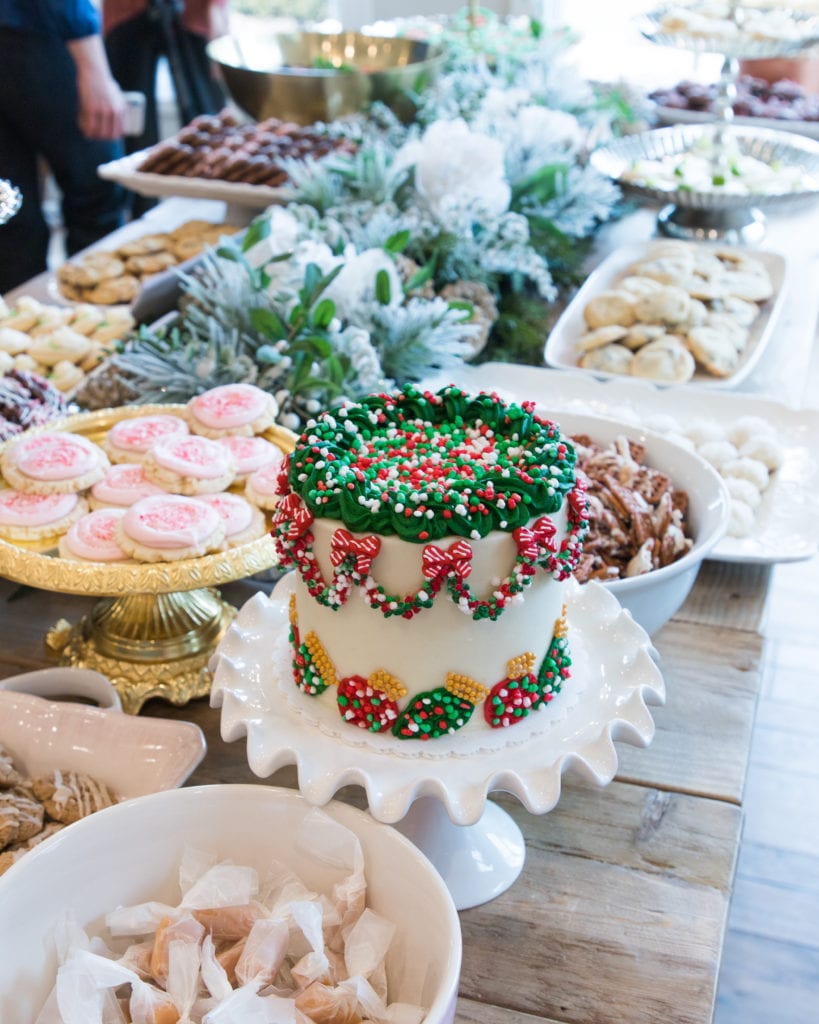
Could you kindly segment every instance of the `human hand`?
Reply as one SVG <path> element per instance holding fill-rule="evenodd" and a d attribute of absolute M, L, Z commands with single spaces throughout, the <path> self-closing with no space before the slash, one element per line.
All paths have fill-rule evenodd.
<path fill-rule="evenodd" d="M 70 41 L 68 45 L 77 67 L 77 83 L 79 107 L 78 120 L 81 131 L 88 139 L 113 140 L 123 136 L 126 102 L 123 94 L 110 72 L 99 36 Z"/>

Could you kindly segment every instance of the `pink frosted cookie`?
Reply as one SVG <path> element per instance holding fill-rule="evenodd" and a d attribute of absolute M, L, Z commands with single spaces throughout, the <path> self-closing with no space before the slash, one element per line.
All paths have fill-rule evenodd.
<path fill-rule="evenodd" d="M 110 465 L 107 457 L 100 447 L 81 435 L 62 431 L 50 431 L 30 435 L 24 434 L 7 445 L 0 459 L 0 467 L 7 482 L 13 489 L 34 494 L 74 493 L 87 489 L 103 477 Z"/>
<path fill-rule="evenodd" d="M 96 509 L 116 507 L 123 508 L 128 507 L 141 498 L 157 494 L 167 493 L 162 487 L 146 478 L 143 465 L 129 463 L 123 463 L 111 467 L 103 478 L 92 487 L 88 497 L 90 509 Z"/>
<path fill-rule="evenodd" d="M 278 406 L 272 395 L 253 385 L 240 383 L 215 387 L 191 399 L 187 405 L 187 414 L 190 428 L 194 433 L 213 438 L 228 436 L 251 436 L 262 432 L 271 426 L 278 411 Z"/>
<path fill-rule="evenodd" d="M 129 556 L 145 562 L 170 561 L 201 556 L 223 548 L 225 536 L 224 522 L 218 511 L 197 498 L 170 495 L 146 497 L 132 505 L 116 523 L 116 540 Z"/>
<path fill-rule="evenodd" d="M 261 509 L 272 510 L 277 504 L 279 499 L 278 490 L 278 481 L 281 469 L 281 464 L 271 464 L 256 471 L 249 476 L 245 484 L 245 497 Z"/>
<path fill-rule="evenodd" d="M 228 547 L 235 547 L 263 536 L 267 529 L 263 513 L 239 495 L 228 492 L 209 495 L 202 495 L 200 499 L 216 510 L 222 518 L 225 526 L 225 542 Z"/>
<path fill-rule="evenodd" d="M 236 482 L 242 482 L 251 474 L 258 470 L 270 465 L 279 466 L 284 458 L 284 452 L 276 445 L 260 437 L 229 436 L 219 439 L 219 443 L 224 445 L 232 454 L 236 464 Z"/>
<path fill-rule="evenodd" d="M 65 535 L 60 538 L 59 553 L 62 558 L 75 560 L 99 562 L 105 563 L 125 560 L 129 557 L 116 541 L 116 525 L 125 513 L 125 509 L 105 508 L 89 512 L 72 525 Z"/>
<path fill-rule="evenodd" d="M 220 492 L 230 486 L 235 476 L 235 462 L 229 450 L 215 441 L 204 437 L 187 436 L 180 439 L 172 439 L 156 443 L 147 454 L 144 463 L 145 474 L 148 479 L 168 491 L 184 495 Z"/>
<path fill-rule="evenodd" d="M 0 537 L 13 540 L 37 540 L 63 533 L 87 512 L 88 508 L 86 501 L 75 494 L 32 494 L 11 490 L 0 490 Z"/>
<path fill-rule="evenodd" d="M 101 445 L 114 463 L 141 463 L 149 449 L 157 442 L 187 435 L 189 431 L 187 423 L 179 416 L 167 414 L 159 414 L 122 420 L 109 429 Z"/>

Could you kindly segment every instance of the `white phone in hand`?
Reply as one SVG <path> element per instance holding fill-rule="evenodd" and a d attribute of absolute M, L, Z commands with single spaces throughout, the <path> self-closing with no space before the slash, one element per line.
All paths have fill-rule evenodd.
<path fill-rule="evenodd" d="M 146 99 L 144 94 L 140 92 L 128 91 L 123 94 L 126 101 L 123 132 L 124 136 L 136 136 L 141 135 L 144 129 Z"/>

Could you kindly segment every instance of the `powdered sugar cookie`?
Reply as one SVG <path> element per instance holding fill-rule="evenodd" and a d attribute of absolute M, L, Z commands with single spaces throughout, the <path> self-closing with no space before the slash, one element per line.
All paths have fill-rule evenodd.
<path fill-rule="evenodd" d="M 188 423 L 181 417 L 170 414 L 156 414 L 121 420 L 110 428 L 102 442 L 102 446 L 113 462 L 120 463 L 139 463 L 155 442 L 189 435 Z"/>
<path fill-rule="evenodd" d="M 651 342 L 641 348 L 634 354 L 630 368 L 632 375 L 665 383 L 685 383 L 692 378 L 695 370 L 695 363 L 693 357 L 679 338 L 673 335 L 666 335 L 661 338 Z"/>
<path fill-rule="evenodd" d="M 734 477 L 742 478 L 751 481 L 761 492 L 765 489 L 769 480 L 769 471 L 763 463 L 748 457 L 741 457 L 735 460 L 725 463 L 720 471 L 725 478 Z"/>
<path fill-rule="evenodd" d="M 110 464 L 101 448 L 83 436 L 63 431 L 50 431 L 29 435 L 25 434 L 9 443 L 0 458 L 0 468 L 6 480 L 12 488 L 28 493 L 45 494 L 78 492 L 90 487 L 104 476 Z"/>
<path fill-rule="evenodd" d="M 584 308 L 584 318 L 589 328 L 593 329 L 613 325 L 627 327 L 634 323 L 635 317 L 633 297 L 629 294 L 621 291 L 611 290 L 602 292 L 590 300 Z"/>
<path fill-rule="evenodd" d="M 247 478 L 245 486 L 245 494 L 246 498 L 261 509 L 271 510 L 277 506 L 279 494 L 279 483 L 282 464 L 271 464 L 254 472 Z"/>
<path fill-rule="evenodd" d="M 760 436 L 775 438 L 775 431 L 771 424 L 762 417 L 754 415 L 740 417 L 729 426 L 728 431 L 729 439 L 739 448 L 753 437 Z"/>
<path fill-rule="evenodd" d="M 200 556 L 222 549 L 225 537 L 224 521 L 216 510 L 196 498 L 168 494 L 163 496 L 153 496 L 142 499 L 129 508 L 116 524 L 116 540 L 129 556 L 145 562 L 172 561 Z"/>
<path fill-rule="evenodd" d="M 229 435 L 250 436 L 261 433 L 272 425 L 279 408 L 272 395 L 253 385 L 240 383 L 219 386 L 191 399 L 187 406 L 187 417 L 192 432 L 212 438 L 217 438 Z"/>
<path fill-rule="evenodd" d="M 760 491 L 753 482 L 741 477 L 726 477 L 725 482 L 726 486 L 731 497 L 743 502 L 755 511 L 758 508 L 762 499 L 762 495 Z"/>
<path fill-rule="evenodd" d="M 632 357 L 632 353 L 629 349 L 622 345 L 614 343 L 590 351 L 584 354 L 580 360 L 580 366 L 586 369 L 616 374 L 629 374 Z"/>
<path fill-rule="evenodd" d="M 64 559 L 109 563 L 126 560 L 128 556 L 122 549 L 116 539 L 116 524 L 125 513 L 125 509 L 104 508 L 89 512 L 72 525 L 59 542 L 59 554 Z"/>
<path fill-rule="evenodd" d="M 748 536 L 753 528 L 754 521 L 755 517 L 753 508 L 743 501 L 736 498 L 731 498 L 729 524 L 727 530 L 728 535 L 736 538 L 740 538 Z"/>
<path fill-rule="evenodd" d="M 233 457 L 236 465 L 235 482 L 244 482 L 250 474 L 269 465 L 279 466 L 285 457 L 284 452 L 276 445 L 263 438 L 255 436 L 251 437 L 229 436 L 218 440 L 218 443 L 226 447 Z"/>
<path fill-rule="evenodd" d="M 166 493 L 165 489 L 147 478 L 143 466 L 135 463 L 122 463 L 111 467 L 103 478 L 94 485 L 88 495 L 89 507 L 93 510 L 112 507 L 125 508 L 142 498 L 152 495 Z"/>
<path fill-rule="evenodd" d="M 715 440 L 713 441 L 708 441 L 700 445 L 697 450 L 698 454 L 710 464 L 719 472 L 725 464 L 731 462 L 737 458 L 738 454 L 737 450 L 733 444 L 726 440 Z"/>
<path fill-rule="evenodd" d="M 769 471 L 774 471 L 782 466 L 782 453 L 781 446 L 774 437 L 762 434 L 751 437 L 742 444 L 739 450 L 739 456 L 753 459 L 764 464 Z"/>
<path fill-rule="evenodd" d="M 184 437 L 156 442 L 145 457 L 144 467 L 146 478 L 170 492 L 183 495 L 192 495 L 218 492 L 226 489 L 234 481 L 236 466 L 231 452 L 217 441 L 204 437 L 191 435 Z"/>
<path fill-rule="evenodd" d="M 75 494 L 30 494 L 8 489 L 0 491 L 0 537 L 12 540 L 33 541 L 62 534 L 88 511 L 88 505 L 84 499 Z"/>
<path fill-rule="evenodd" d="M 206 503 L 216 510 L 222 518 L 225 528 L 225 542 L 228 547 L 235 547 L 257 539 L 265 534 L 267 529 L 263 513 L 242 496 L 227 491 L 219 494 L 203 495 L 198 499 Z"/>

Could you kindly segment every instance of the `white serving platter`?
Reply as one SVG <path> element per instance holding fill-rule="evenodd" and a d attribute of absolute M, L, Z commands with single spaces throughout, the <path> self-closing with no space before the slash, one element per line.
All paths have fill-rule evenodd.
<path fill-rule="evenodd" d="M 809 559 L 819 551 L 819 521 L 815 513 L 819 497 L 819 409 L 795 409 L 776 401 L 747 394 L 725 392 L 716 397 L 711 391 L 689 387 L 661 387 L 627 376 L 600 381 L 584 371 L 569 372 L 514 364 L 487 363 L 423 381 L 423 386 L 432 390 L 452 382 L 470 390 L 493 390 L 509 401 L 534 400 L 540 413 L 559 417 L 560 410 L 586 412 L 632 422 L 655 429 L 661 417 L 672 417 L 682 424 L 707 419 L 725 427 L 746 416 L 760 416 L 770 424 L 781 443 L 782 463 L 765 491 L 750 534 L 741 538 L 725 536 L 709 554 L 711 560 L 749 564 L 774 564 Z"/>
<path fill-rule="evenodd" d="M 584 308 L 594 296 L 615 286 L 632 264 L 646 257 L 656 241 L 648 241 L 623 246 L 613 252 L 591 273 L 558 320 L 547 339 L 544 350 L 544 360 L 549 366 L 601 378 L 623 380 L 635 379 L 627 376 L 583 369 L 578 364 L 582 354 L 578 347 L 578 341 L 587 330 L 583 314 Z M 786 288 L 786 260 L 777 253 L 731 247 L 734 252 L 761 261 L 770 275 L 774 291 L 773 297 L 761 305 L 760 313 L 751 326 L 748 341 L 734 373 L 726 377 L 716 377 L 698 367 L 690 383 L 711 389 L 728 389 L 736 387 L 750 375 L 762 356 L 772 337 L 773 329 L 780 312 Z"/>
<path fill-rule="evenodd" d="M 290 191 L 286 188 L 184 176 L 141 172 L 137 169 L 150 152 L 146 149 L 99 166 L 97 170 L 100 177 L 117 182 L 125 187 L 142 195 L 152 197 L 168 197 L 175 196 L 200 199 L 220 200 L 232 205 L 263 209 L 272 204 L 287 202 L 291 197 Z"/>

